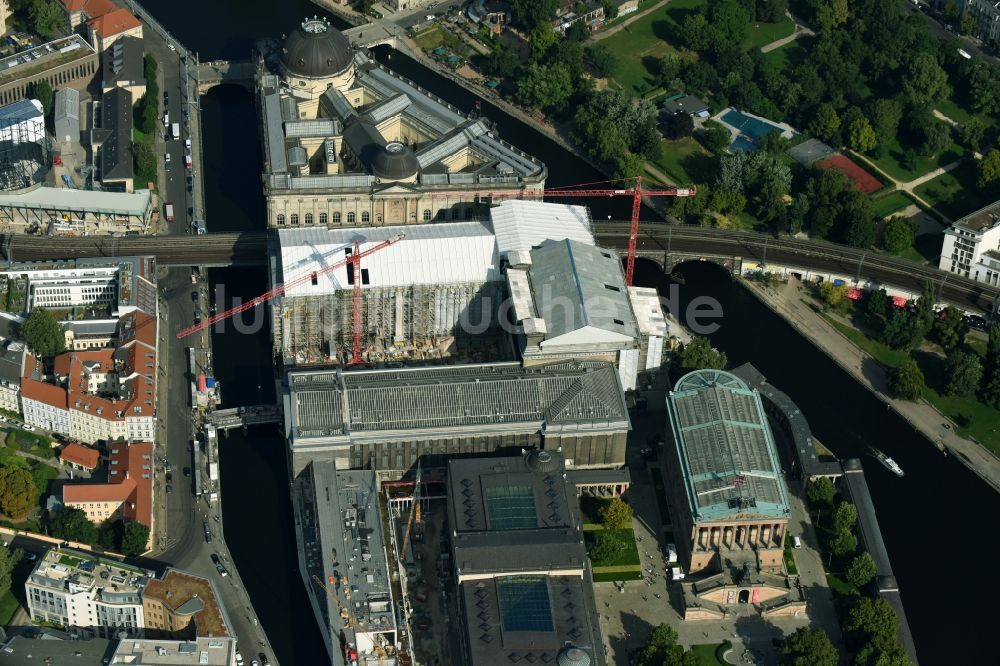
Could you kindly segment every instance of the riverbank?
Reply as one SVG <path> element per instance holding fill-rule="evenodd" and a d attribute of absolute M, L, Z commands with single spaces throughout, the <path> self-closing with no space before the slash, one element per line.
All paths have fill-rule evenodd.
<path fill-rule="evenodd" d="M 772 287 L 763 287 L 741 278 L 740 283 L 766 306 L 784 319 L 808 340 L 881 400 L 888 410 L 894 411 L 944 453 L 953 455 L 1000 493 L 1000 459 L 977 443 L 958 436 L 953 425 L 931 405 L 923 400 L 913 402 L 894 398 L 888 392 L 887 369 L 873 357 L 852 342 L 802 300 L 805 293 L 798 280 L 790 278 L 788 282 Z"/>

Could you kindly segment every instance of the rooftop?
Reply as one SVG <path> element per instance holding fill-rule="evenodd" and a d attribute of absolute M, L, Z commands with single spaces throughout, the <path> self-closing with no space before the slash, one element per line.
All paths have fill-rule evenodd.
<path fill-rule="evenodd" d="M 997 227 L 1000 222 L 1000 200 L 991 204 L 961 218 L 954 223 L 954 227 L 977 233 L 981 233 L 987 230 Z"/>
<path fill-rule="evenodd" d="M 54 548 L 47 551 L 35 566 L 29 578 L 30 584 L 73 592 L 88 592 L 99 594 L 102 601 L 106 603 L 139 604 L 141 590 L 153 576 L 153 572 L 81 551 Z"/>
<path fill-rule="evenodd" d="M 528 251 L 548 241 L 556 241 L 568 238 L 583 244 L 594 245 L 595 241 L 591 229 L 591 221 L 587 209 L 582 206 L 535 202 L 517 199 L 505 201 L 489 210 L 499 254 L 503 256 L 512 251 Z"/>
<path fill-rule="evenodd" d="M 93 32 L 101 39 L 105 39 L 121 33 L 141 27 L 140 21 L 127 9 L 121 8 L 100 15 L 96 18 L 93 18 L 88 24 Z"/>
<path fill-rule="evenodd" d="M 149 442 L 129 442 L 112 442 L 108 463 L 108 478 L 106 483 L 68 483 L 63 486 L 63 503 L 78 503 L 108 501 L 120 501 L 125 503 L 123 514 L 126 519 L 137 520 L 148 526 L 152 525 L 152 503 L 153 445 Z"/>
<path fill-rule="evenodd" d="M 143 593 L 143 598 L 156 599 L 176 613 L 182 615 L 191 615 L 196 626 L 197 635 L 203 637 L 223 637 L 232 635 L 213 582 L 208 579 L 175 569 L 169 568 L 161 579 L 150 580 Z"/>
<path fill-rule="evenodd" d="M 91 470 L 96 468 L 100 459 L 100 453 L 96 449 L 75 443 L 70 443 L 65 446 L 59 455 L 60 460 L 77 464 Z"/>
<path fill-rule="evenodd" d="M 348 643 L 359 645 L 356 633 L 382 633 L 395 631 L 395 612 L 391 597 L 391 590 L 375 474 L 369 470 L 353 470 L 337 471 L 332 461 L 315 461 L 311 466 L 313 493 L 307 500 L 314 504 L 314 527 L 318 536 L 317 552 L 322 563 L 317 577 L 324 583 L 325 593 L 314 588 L 309 591 L 323 604 L 328 604 L 331 598 L 336 600 L 336 608 L 327 610 L 331 637 L 346 634 Z"/>
<path fill-rule="evenodd" d="M 46 635 L 45 639 L 31 638 L 19 635 L 14 635 L 0 647 L 0 662 L 5 666 L 65 666 L 87 664 L 101 664 L 111 656 L 116 643 L 112 640 L 100 638 L 91 638 L 83 640 L 64 640 Z"/>
<path fill-rule="evenodd" d="M 120 640 L 110 664 L 131 664 L 135 666 L 229 666 L 232 662 L 232 654 L 235 648 L 231 639 L 222 637 L 216 638 L 200 637 L 192 641 L 178 641 L 166 639 L 139 639 L 127 638 Z"/>
<path fill-rule="evenodd" d="M 151 197 L 149 190 L 137 190 L 132 193 L 48 187 L 44 186 L 21 192 L 0 192 L 0 207 L 16 207 L 46 211 L 83 212 L 112 214 L 137 217 L 143 217 L 150 211 Z"/>
<path fill-rule="evenodd" d="M 26 51 L 0 59 L 0 81 L 7 82 L 19 78 L 95 53 L 94 48 L 82 36 L 74 34 L 68 37 L 58 39 L 35 47 Z M 24 61 L 26 55 L 30 60 Z"/>
<path fill-rule="evenodd" d="M 679 380 L 667 398 L 669 418 L 686 488 L 691 514 L 694 521 L 737 519 L 745 515 L 788 518 L 789 503 L 774 442 L 761 401 L 760 395 L 734 374 L 717 370 L 699 370 L 687 374 Z"/>
<path fill-rule="evenodd" d="M 319 228 L 283 229 L 278 232 L 283 280 L 287 281 L 348 258 L 353 250 L 354 241 L 359 239 L 362 252 L 383 241 L 403 234 L 404 238 L 362 259 L 363 288 L 373 288 L 412 285 L 497 282 L 501 280 L 493 235 L 487 225 L 480 222 L 454 222 L 448 223 L 351 229 L 333 229 Z M 314 283 L 299 284 L 285 293 L 287 297 L 325 294 L 352 287 L 351 275 L 346 264 L 317 276 Z"/>
<path fill-rule="evenodd" d="M 607 363 L 574 361 L 524 367 L 517 363 L 352 371 L 303 371 L 288 373 L 290 408 L 286 410 L 286 422 L 294 438 L 327 436 L 334 434 L 360 435 L 389 431 L 466 427 L 480 429 L 484 427 L 504 427 L 527 422 L 548 429 L 586 425 L 592 428 L 627 426 L 630 421 L 615 366 Z"/>
<path fill-rule="evenodd" d="M 103 52 L 101 68 L 104 88 L 120 84 L 145 84 L 144 76 L 143 43 L 141 39 L 129 36 L 117 40 Z"/>
<path fill-rule="evenodd" d="M 134 174 L 134 166 L 132 142 L 133 117 L 132 94 L 128 88 L 115 87 L 102 95 L 101 118 L 101 127 L 92 131 L 92 141 L 100 145 L 101 181 L 114 181 L 132 179 Z M 114 46 L 107 50 L 112 51 Z"/>

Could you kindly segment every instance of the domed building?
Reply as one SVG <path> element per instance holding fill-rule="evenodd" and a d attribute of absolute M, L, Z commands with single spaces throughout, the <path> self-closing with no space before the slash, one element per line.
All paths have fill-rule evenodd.
<path fill-rule="evenodd" d="M 544 163 L 500 139 L 491 123 L 468 109 L 457 109 L 371 59 L 366 52 L 353 46 L 349 37 L 321 18 L 307 19 L 283 36 L 278 48 L 264 59 L 270 69 L 259 77 L 258 90 L 264 137 L 264 180 L 269 228 L 322 227 L 363 227 L 484 218 L 490 206 L 507 199 L 541 199 L 547 173 Z"/>

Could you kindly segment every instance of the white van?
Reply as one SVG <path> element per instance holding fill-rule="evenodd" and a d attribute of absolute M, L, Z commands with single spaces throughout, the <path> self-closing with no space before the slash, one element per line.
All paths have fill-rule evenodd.
<path fill-rule="evenodd" d="M 798 549 L 802 548 L 802 542 L 800 538 L 801 537 L 795 536 L 793 538 L 793 548 Z"/>

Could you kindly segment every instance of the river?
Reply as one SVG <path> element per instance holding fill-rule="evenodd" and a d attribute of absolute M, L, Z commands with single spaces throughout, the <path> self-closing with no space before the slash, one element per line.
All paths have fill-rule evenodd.
<path fill-rule="evenodd" d="M 997 532 L 989 528 L 1000 514 L 1000 497 L 955 460 L 944 456 L 776 315 L 711 264 L 682 265 L 687 285 L 680 290 L 682 305 L 698 294 L 715 297 L 726 313 L 711 341 L 728 354 L 732 365 L 750 360 L 777 386 L 793 397 L 805 413 L 817 437 L 841 456 L 862 456 L 866 443 L 885 450 L 907 470 L 904 479 L 894 477 L 869 458 L 866 462 L 868 480 L 921 660 L 924 664 L 996 662 L 976 655 L 1000 620 L 989 590 L 997 590 L 988 561 L 1000 546 Z M 283 441 L 277 429 L 270 427 L 232 433 L 222 444 L 223 505 L 227 540 L 278 658 L 285 666 L 325 662 L 325 653 L 298 574 Z M 219 87 L 203 98 L 206 204 L 210 231 L 263 228 L 264 210 L 260 187 L 260 150 L 252 99 L 245 91 Z M 279 35 L 307 15 L 321 12 L 308 1 L 150 0 L 145 8 L 203 59 L 246 58 L 256 37 Z M 252 335 L 238 334 L 231 327 L 214 338 L 217 371 L 222 381 L 226 407 L 274 399 L 267 329 Z M 562 185 L 602 180 L 602 176 L 537 131 L 483 103 L 483 113 L 496 122 L 502 137 L 539 157 L 550 166 L 550 185 Z M 407 58 L 383 48 L 375 51 L 377 58 L 460 108 L 472 109 L 474 97 Z M 227 289 L 227 296 L 257 294 L 267 287 L 263 270 L 228 269 L 211 271 L 211 281 Z M 625 200 L 577 200 L 590 206 L 595 219 L 627 216 Z M 648 263 L 638 263 L 636 284 L 666 287 L 664 275 Z"/>

